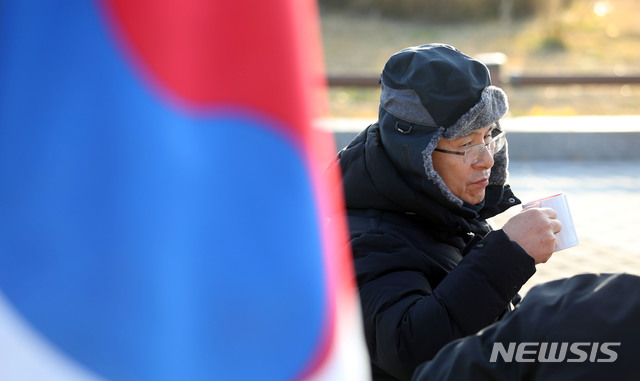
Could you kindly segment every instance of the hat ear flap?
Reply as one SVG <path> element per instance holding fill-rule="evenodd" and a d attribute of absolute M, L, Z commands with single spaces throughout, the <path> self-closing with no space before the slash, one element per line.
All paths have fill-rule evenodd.
<path fill-rule="evenodd" d="M 499 151 L 494 154 L 494 164 L 491 170 L 491 174 L 489 180 L 489 185 L 498 185 L 502 186 L 506 184 L 508 179 L 508 141 L 505 141 L 504 147 Z M 496 122 L 496 127 L 493 132 L 495 136 L 502 131 L 501 127 L 499 122 Z"/>

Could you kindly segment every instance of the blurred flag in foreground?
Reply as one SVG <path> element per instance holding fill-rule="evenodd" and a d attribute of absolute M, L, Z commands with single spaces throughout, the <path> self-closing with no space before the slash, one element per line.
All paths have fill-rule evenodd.
<path fill-rule="evenodd" d="M 312 0 L 163 0 L 44 1 L 12 0 L 0 2 L 0 380 L 239 380 L 364 379 L 368 369 L 349 254 L 337 173 L 322 173 L 335 152 L 331 136 L 311 128 L 315 107 L 323 101 L 316 91 L 323 84 L 316 7 Z M 334 225 L 326 225 L 327 217 L 334 211 Z"/>

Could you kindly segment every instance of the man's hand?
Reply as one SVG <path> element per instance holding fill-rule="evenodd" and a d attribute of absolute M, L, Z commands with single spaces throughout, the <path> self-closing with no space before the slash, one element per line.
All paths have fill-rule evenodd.
<path fill-rule="evenodd" d="M 533 204 L 522 211 L 507 221 L 502 229 L 511 240 L 519 244 L 530 256 L 534 258 L 536 264 L 547 262 L 553 253 L 557 245 L 557 238 L 554 234 L 559 232 L 562 228 L 562 224 L 557 218 L 557 214 L 553 209 L 547 208 L 540 208 L 540 204 Z"/>

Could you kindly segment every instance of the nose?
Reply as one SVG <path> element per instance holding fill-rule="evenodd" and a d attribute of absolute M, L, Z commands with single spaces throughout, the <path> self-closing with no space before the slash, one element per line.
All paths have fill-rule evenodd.
<path fill-rule="evenodd" d="M 483 169 L 491 168 L 494 164 L 494 160 L 493 153 L 491 149 L 488 145 L 485 145 L 477 159 L 471 164 L 474 166 Z"/>

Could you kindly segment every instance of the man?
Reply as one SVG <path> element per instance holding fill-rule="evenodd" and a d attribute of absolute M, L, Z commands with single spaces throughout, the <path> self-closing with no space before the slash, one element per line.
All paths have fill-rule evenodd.
<path fill-rule="evenodd" d="M 502 229 L 491 232 L 487 219 L 519 203 L 507 184 L 507 145 L 499 121 L 509 108 L 503 91 L 491 84 L 487 67 L 448 45 L 430 44 L 405 49 L 392 56 L 386 64 L 381 77 L 381 99 L 378 122 L 365 129 L 338 155 L 343 174 L 349 226 L 362 307 L 366 337 L 375 380 L 410 379 L 417 365 L 432 358 L 446 343 L 475 333 L 499 319 L 507 309 L 520 288 L 535 273 L 535 264 L 547 262 L 555 247 L 555 234 L 562 228 L 553 210 L 536 207 L 526 209 L 508 221 Z"/>

